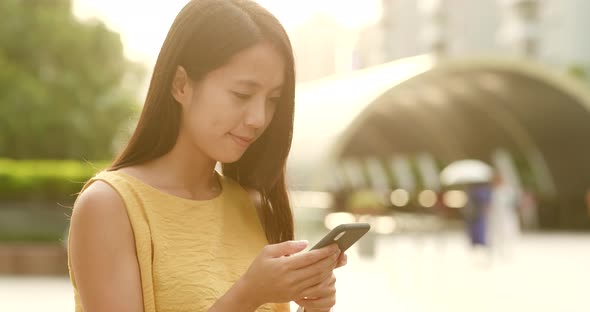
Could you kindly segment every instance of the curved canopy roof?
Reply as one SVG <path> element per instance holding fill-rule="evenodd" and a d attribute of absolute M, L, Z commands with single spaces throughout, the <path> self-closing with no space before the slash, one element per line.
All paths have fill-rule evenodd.
<path fill-rule="evenodd" d="M 560 202 L 583 203 L 583 193 L 590 187 L 590 132 L 590 96 L 585 87 L 573 78 L 552 72 L 537 64 L 524 60 L 484 59 L 438 62 L 426 55 L 401 60 L 344 75 L 335 76 L 299 85 L 296 97 L 295 129 L 289 167 L 291 187 L 302 189 L 324 188 L 335 165 L 346 159 L 381 159 L 386 163 L 395 155 L 430 155 L 436 164 L 445 164 L 458 159 L 475 158 L 493 162 L 498 149 L 507 151 L 516 166 L 523 168 L 520 179 L 534 180 L 539 190 L 552 196 L 559 194 Z"/>

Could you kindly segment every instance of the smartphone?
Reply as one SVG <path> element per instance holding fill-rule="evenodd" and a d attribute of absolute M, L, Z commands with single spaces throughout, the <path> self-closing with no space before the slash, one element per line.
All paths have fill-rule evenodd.
<path fill-rule="evenodd" d="M 369 231 L 370 225 L 366 223 L 350 223 L 339 225 L 333 229 L 323 238 L 309 250 L 319 249 L 334 243 L 338 244 L 340 251 L 344 252 Z"/>

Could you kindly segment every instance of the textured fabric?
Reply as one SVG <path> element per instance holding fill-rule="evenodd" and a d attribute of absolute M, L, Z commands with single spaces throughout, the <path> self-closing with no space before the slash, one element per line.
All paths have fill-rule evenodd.
<path fill-rule="evenodd" d="M 197 201 L 178 197 L 159 190 L 130 175 L 116 171 L 109 172 L 103 171 L 90 180 L 83 189 L 98 180 L 106 182 L 118 192 L 126 207 L 135 238 L 135 242 L 140 271 L 145 312 L 188 311 L 205 311 L 234 284 L 268 242 L 258 219 L 256 209 L 246 191 L 237 183 L 229 178 L 221 177 L 222 193 L 218 196 L 210 200 Z M 275 312 L 289 311 L 289 304 L 268 304 L 261 307 L 256 311 Z M 70 276 L 75 290 L 76 311 L 83 311 L 72 270 Z"/>

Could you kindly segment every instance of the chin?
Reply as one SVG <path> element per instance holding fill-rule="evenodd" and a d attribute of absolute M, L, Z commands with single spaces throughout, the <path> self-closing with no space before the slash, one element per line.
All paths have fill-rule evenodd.
<path fill-rule="evenodd" d="M 232 153 L 224 153 L 218 157 L 216 157 L 217 161 L 221 163 L 232 163 L 236 162 L 240 160 L 244 154 L 243 152 L 238 153 L 236 152 Z"/>

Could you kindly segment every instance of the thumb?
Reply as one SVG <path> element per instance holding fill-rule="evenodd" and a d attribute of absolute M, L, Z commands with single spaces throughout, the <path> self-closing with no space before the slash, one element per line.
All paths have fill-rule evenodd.
<path fill-rule="evenodd" d="M 287 241 L 280 243 L 276 244 L 268 245 L 268 255 L 275 258 L 291 255 L 299 252 L 303 250 L 307 247 L 308 243 L 306 240 L 301 240 L 299 241 Z"/>

